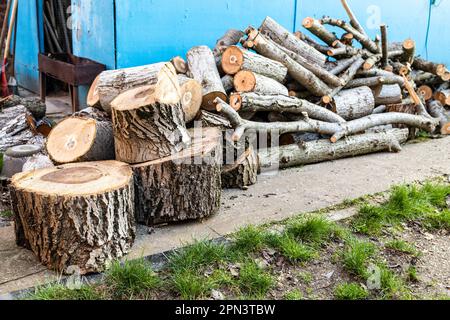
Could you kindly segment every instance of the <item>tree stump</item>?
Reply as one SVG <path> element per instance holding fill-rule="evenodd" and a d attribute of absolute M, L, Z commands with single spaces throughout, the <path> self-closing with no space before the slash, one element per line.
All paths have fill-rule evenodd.
<path fill-rule="evenodd" d="M 98 113 L 86 111 L 86 112 L 81 111 L 75 116 L 66 119 L 59 123 L 50 133 L 47 140 L 46 149 L 51 159 L 56 163 L 60 164 L 76 162 L 111 160 L 115 159 L 113 130 L 111 121 L 107 117 L 101 116 L 105 114 L 99 111 Z"/>
<path fill-rule="evenodd" d="M 203 95 L 202 108 L 212 112 L 215 107 L 214 100 L 218 97 L 224 100 L 228 99 L 219 74 L 213 54 L 209 48 L 205 46 L 197 46 L 188 51 L 187 56 L 187 60 L 189 71 L 192 77 L 200 83 L 202 84 L 203 90 Z"/>
<path fill-rule="evenodd" d="M 235 75 L 234 80 L 234 86 L 237 92 L 253 92 L 262 94 L 273 95 L 281 95 L 288 96 L 288 90 L 285 86 L 273 79 L 255 73 L 250 71 L 240 71 Z"/>
<path fill-rule="evenodd" d="M 34 252 L 42 264 L 56 271 L 66 273 L 75 267 L 79 269 L 80 274 L 85 274 L 103 271 L 107 263 L 122 256 L 131 248 L 135 235 L 134 208 L 133 202 L 134 190 L 132 171 L 128 165 L 115 161 L 68 164 L 53 168 L 48 168 L 30 172 L 19 173 L 12 178 L 10 190 L 13 210 L 16 217 L 16 238 L 18 245 L 25 246 Z"/>
<path fill-rule="evenodd" d="M 180 151 L 190 143 L 190 138 L 185 125 L 185 119 L 180 99 L 180 88 L 173 67 L 162 68 L 160 76 L 158 76 L 160 80 L 156 86 L 146 86 L 127 91 L 116 98 L 112 103 L 112 112 L 116 160 L 132 164 L 141 163 L 166 157 Z"/>
<path fill-rule="evenodd" d="M 258 168 L 258 157 L 255 151 L 251 145 L 238 158 L 235 163 L 225 165 L 222 170 L 222 188 L 244 188 L 252 185 L 257 182 Z"/>
<path fill-rule="evenodd" d="M 135 176 L 136 192 L 135 203 L 137 222 L 147 225 L 204 218 L 213 215 L 219 210 L 221 194 L 221 158 L 222 150 L 221 146 L 222 134 L 218 128 L 204 128 L 193 136 L 193 142 L 191 147 L 165 158 L 133 166 Z"/>
<path fill-rule="evenodd" d="M 185 117 L 185 122 L 188 123 L 195 119 L 200 109 L 202 101 L 202 87 L 199 82 L 193 79 L 187 77 L 179 73 L 178 78 L 180 86 L 181 96 L 181 102 Z"/>
<path fill-rule="evenodd" d="M 348 121 L 358 119 L 366 116 L 372 114 L 373 110 L 375 106 L 375 100 L 372 92 L 369 87 L 361 87 L 353 89 L 345 90 L 338 93 L 334 98 L 332 103 L 333 111 L 343 118 Z"/>

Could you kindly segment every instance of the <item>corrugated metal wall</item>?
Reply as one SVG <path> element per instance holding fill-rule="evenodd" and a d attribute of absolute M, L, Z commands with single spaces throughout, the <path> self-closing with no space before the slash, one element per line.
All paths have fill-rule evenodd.
<path fill-rule="evenodd" d="M 244 28 L 250 24 L 258 26 L 266 15 L 270 15 L 291 30 L 300 29 L 302 20 L 307 16 L 320 17 L 324 14 L 340 18 L 347 18 L 338 0 L 245 0 L 222 0 L 218 1 L 192 0 L 72 0 L 73 7 L 71 19 L 73 23 L 74 53 L 104 63 L 110 68 L 128 67 L 165 60 L 177 55 L 183 55 L 192 46 L 205 44 L 211 46 L 228 28 Z M 440 0 L 430 9 L 431 0 L 357 0 L 348 1 L 372 37 L 378 32 L 379 23 L 385 22 L 390 26 L 389 36 L 392 41 L 401 41 L 409 37 L 416 40 L 421 54 L 435 60 L 450 64 L 450 38 L 447 18 L 450 14 L 450 0 Z M 35 9 L 21 0 L 18 45 L 21 49 L 17 57 L 20 84 L 32 89 L 37 87 L 37 47 Z M 430 13 L 432 19 L 427 33 Z"/>

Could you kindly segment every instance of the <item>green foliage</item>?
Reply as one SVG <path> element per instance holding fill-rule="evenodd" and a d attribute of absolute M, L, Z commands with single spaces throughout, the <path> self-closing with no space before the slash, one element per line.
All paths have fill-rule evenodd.
<path fill-rule="evenodd" d="M 270 273 L 266 272 L 253 261 L 248 261 L 242 265 L 240 272 L 239 281 L 239 286 L 244 293 L 250 296 L 260 298 L 264 297 L 270 289 L 274 284 L 274 280 Z"/>
<path fill-rule="evenodd" d="M 181 298 L 190 300 L 197 299 L 201 297 L 211 290 L 214 286 L 212 282 L 204 277 L 199 275 L 194 272 L 190 270 L 182 270 L 173 274 L 171 280 L 175 291 L 180 294 Z"/>
<path fill-rule="evenodd" d="M 248 226 L 241 229 L 235 234 L 233 238 L 234 242 L 233 244 L 233 248 L 241 252 L 246 253 L 259 251 L 263 248 L 265 239 L 265 232 L 258 228 L 254 226 Z"/>
<path fill-rule="evenodd" d="M 109 288 L 113 296 L 119 298 L 126 298 L 131 299 L 135 296 L 144 293 L 149 290 L 157 288 L 160 283 L 160 279 L 158 277 L 142 258 L 138 260 L 127 261 L 122 264 L 118 261 L 111 264 L 105 275 L 105 282 Z"/>
<path fill-rule="evenodd" d="M 84 284 L 78 289 L 71 289 L 60 283 L 39 287 L 35 291 L 35 292 L 27 296 L 25 299 L 30 300 L 99 300 L 103 299 L 103 295 L 92 286 Z"/>
<path fill-rule="evenodd" d="M 405 299 L 410 297 L 410 293 L 399 276 L 393 272 L 383 263 L 378 263 L 377 265 L 380 269 L 381 294 L 384 299 Z"/>
<path fill-rule="evenodd" d="M 366 299 L 368 298 L 368 294 L 367 290 L 357 283 L 342 283 L 344 284 L 339 284 L 335 289 L 334 294 L 336 299 L 339 300 L 361 300 Z"/>
<path fill-rule="evenodd" d="M 409 266 L 406 273 L 407 273 L 407 280 L 410 282 L 419 282 L 419 278 L 417 273 L 417 269 L 415 267 L 411 266 Z"/>
<path fill-rule="evenodd" d="M 296 289 L 289 292 L 284 295 L 284 300 L 289 300 L 293 301 L 298 300 L 302 300 L 304 299 L 303 295 L 301 291 L 297 289 Z"/>
<path fill-rule="evenodd" d="M 363 279 L 367 279 L 368 275 L 368 271 L 367 270 L 370 259 L 375 255 L 376 251 L 376 247 L 372 243 L 364 241 L 359 240 L 353 237 L 347 240 L 345 247 L 341 253 L 341 257 L 344 268 L 350 273 Z"/>
<path fill-rule="evenodd" d="M 319 245 L 326 241 L 328 241 L 334 233 L 336 227 L 335 224 L 321 217 L 310 217 L 308 218 L 303 218 L 293 222 L 288 225 L 286 231 L 288 234 L 294 237 L 298 240 L 303 242 L 312 244 Z"/>
<path fill-rule="evenodd" d="M 311 247 L 306 245 L 299 242 L 289 234 L 284 234 L 280 235 L 271 235 L 266 238 L 267 243 L 271 246 L 279 251 L 282 255 L 288 259 L 293 262 L 299 262 L 308 261 L 316 257 L 317 255 L 316 251 Z"/>
<path fill-rule="evenodd" d="M 450 231 L 450 210 L 444 210 L 440 212 L 436 212 L 428 214 L 424 219 L 424 226 L 430 230 L 445 230 Z"/>
<path fill-rule="evenodd" d="M 0 217 L 7 219 L 12 219 L 14 217 L 14 213 L 10 210 L 8 210 L 0 212 Z"/>
<path fill-rule="evenodd" d="M 385 247 L 398 252 L 408 254 L 416 257 L 420 255 L 420 253 L 416 248 L 415 246 L 405 241 L 396 239 L 388 242 L 385 245 Z"/>

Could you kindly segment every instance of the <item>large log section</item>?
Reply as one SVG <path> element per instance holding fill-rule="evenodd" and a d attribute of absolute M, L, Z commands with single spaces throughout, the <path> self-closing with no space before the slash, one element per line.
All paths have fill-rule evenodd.
<path fill-rule="evenodd" d="M 129 251 L 135 238 L 134 195 L 133 177 L 131 168 L 124 163 L 113 161 L 69 164 L 30 172 L 19 173 L 12 178 L 11 189 L 12 209 L 15 214 L 16 234 L 17 244 L 31 249 L 43 265 L 58 272 L 69 273 L 77 268 L 82 275 L 84 274 L 103 271 L 107 263 L 122 256 Z"/>

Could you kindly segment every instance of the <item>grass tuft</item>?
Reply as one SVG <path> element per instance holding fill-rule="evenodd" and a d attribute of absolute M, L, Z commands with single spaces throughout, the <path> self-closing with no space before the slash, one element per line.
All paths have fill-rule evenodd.
<path fill-rule="evenodd" d="M 341 254 L 342 262 L 345 269 L 350 273 L 363 279 L 367 279 L 369 275 L 367 270 L 370 259 L 375 255 L 376 251 L 376 247 L 372 243 L 364 241 L 359 240 L 356 238 L 349 238 L 346 243 L 345 247 Z"/>
<path fill-rule="evenodd" d="M 239 251 L 244 253 L 255 252 L 261 250 L 264 246 L 265 236 L 265 232 L 259 228 L 254 226 L 248 226 L 241 229 L 234 235 L 234 239 L 233 248 Z"/>
<path fill-rule="evenodd" d="M 158 287 L 160 280 L 143 258 L 137 260 L 127 261 L 122 264 L 118 261 L 111 264 L 105 275 L 105 281 L 113 296 L 120 298 L 126 298 L 131 299 L 137 295 L 142 294 Z"/>
<path fill-rule="evenodd" d="M 289 292 L 284 295 L 284 300 L 288 300 L 293 301 L 302 300 L 304 299 L 303 295 L 301 291 L 297 289 L 296 289 Z"/>
<path fill-rule="evenodd" d="M 274 280 L 270 273 L 266 272 L 253 261 L 250 261 L 243 264 L 240 271 L 239 286 L 244 293 L 252 297 L 263 298 L 274 284 Z"/>
<path fill-rule="evenodd" d="M 38 287 L 32 294 L 28 295 L 25 299 L 30 300 L 99 300 L 103 299 L 103 295 L 92 286 L 84 284 L 78 289 L 72 289 L 60 283 Z"/>
<path fill-rule="evenodd" d="M 450 210 L 444 210 L 444 211 L 432 213 L 427 215 L 424 220 L 423 222 L 425 227 L 430 230 L 445 230 L 450 231 Z"/>
<path fill-rule="evenodd" d="M 213 289 L 213 283 L 204 277 L 199 275 L 194 272 L 190 270 L 183 270 L 173 274 L 171 279 L 175 291 L 180 294 L 181 298 L 191 300 L 197 299 L 205 295 L 205 294 Z"/>
<path fill-rule="evenodd" d="M 298 240 L 303 242 L 317 245 L 321 245 L 323 242 L 327 241 L 332 237 L 334 233 L 336 228 L 335 224 L 327 220 L 322 217 L 311 217 L 307 218 L 303 218 L 299 220 L 293 222 L 287 226 L 286 232 Z"/>
<path fill-rule="evenodd" d="M 280 235 L 272 235 L 268 236 L 267 240 L 268 244 L 278 250 L 281 254 L 292 262 L 302 262 L 309 261 L 313 259 L 317 256 L 316 250 L 306 245 L 299 242 L 289 234 L 284 234 Z"/>
<path fill-rule="evenodd" d="M 359 284 L 357 283 L 345 283 L 343 284 L 339 284 L 335 289 L 334 294 L 336 299 L 339 300 L 363 300 L 368 298 L 368 291 Z"/>
<path fill-rule="evenodd" d="M 8 210 L 0 212 L 0 217 L 5 219 L 9 219 L 8 220 L 13 218 L 14 217 L 14 213 L 10 210 Z"/>
<path fill-rule="evenodd" d="M 420 253 L 414 245 L 409 243 L 405 241 L 396 239 L 396 240 L 389 241 L 389 242 L 385 244 L 385 247 L 392 250 L 402 253 L 417 257 L 421 254 Z"/>

